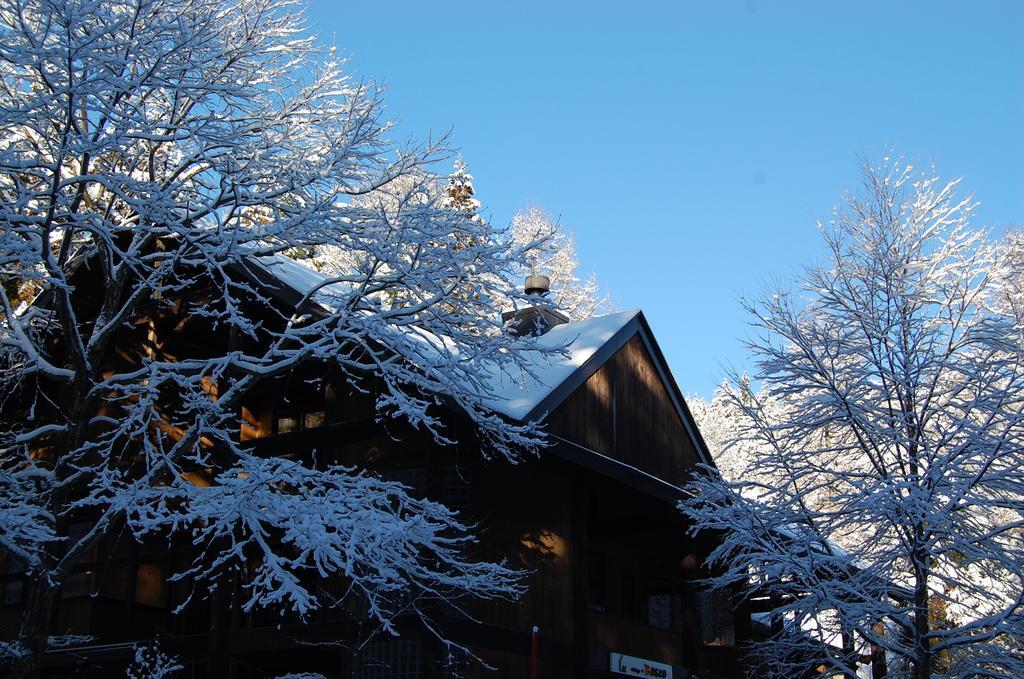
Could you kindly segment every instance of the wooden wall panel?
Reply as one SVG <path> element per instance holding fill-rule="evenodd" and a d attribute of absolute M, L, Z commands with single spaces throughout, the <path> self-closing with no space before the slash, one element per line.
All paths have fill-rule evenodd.
<path fill-rule="evenodd" d="M 572 553 L 573 535 L 571 479 L 553 469 L 545 468 L 540 460 L 525 460 L 514 467 L 498 461 L 479 465 L 474 471 L 472 520 L 478 525 L 479 544 L 473 554 L 474 558 L 499 561 L 506 560 L 510 566 L 527 571 L 528 593 L 518 602 L 482 601 L 469 604 L 470 610 L 482 621 L 528 634 L 534 625 L 541 627 L 544 637 L 568 644 L 572 638 Z M 528 653 L 528 646 L 521 650 Z"/>
<path fill-rule="evenodd" d="M 548 425 L 551 432 L 675 484 L 685 483 L 690 470 L 699 458 L 640 334 L 633 337 L 550 415 Z"/>

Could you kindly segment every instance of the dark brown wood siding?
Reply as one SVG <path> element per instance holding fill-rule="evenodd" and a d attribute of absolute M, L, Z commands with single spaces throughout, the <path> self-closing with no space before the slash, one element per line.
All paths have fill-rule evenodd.
<path fill-rule="evenodd" d="M 572 477 L 534 459 L 514 466 L 499 462 L 477 466 L 473 480 L 474 507 L 470 518 L 479 526 L 479 544 L 473 558 L 507 562 L 512 567 L 526 571 L 528 591 L 521 600 L 514 602 L 497 600 L 477 602 L 470 607 L 475 617 L 485 623 L 515 630 L 523 634 L 525 642 L 517 652 L 529 653 L 529 633 L 534 625 L 541 627 L 546 639 L 555 640 L 567 648 L 572 638 L 572 592 L 573 534 Z"/>
<path fill-rule="evenodd" d="M 635 467 L 674 484 L 684 483 L 699 457 L 641 336 L 637 333 L 580 387 L 562 402 L 549 417 L 549 429 L 552 433 Z"/>

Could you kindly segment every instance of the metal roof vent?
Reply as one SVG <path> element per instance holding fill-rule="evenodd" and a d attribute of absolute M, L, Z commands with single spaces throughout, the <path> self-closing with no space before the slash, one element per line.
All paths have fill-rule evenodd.
<path fill-rule="evenodd" d="M 525 278 L 525 293 L 528 295 L 537 295 L 542 296 L 546 294 L 550 291 L 550 280 L 548 276 L 537 274 L 531 274 Z"/>
<path fill-rule="evenodd" d="M 510 334 L 517 336 L 530 335 L 537 336 L 542 335 L 555 326 L 569 322 L 569 318 L 545 300 L 538 299 L 525 308 L 503 312 L 502 317 Z M 537 274 L 531 274 L 525 278 L 524 290 L 527 295 L 542 299 L 550 292 L 550 280 L 548 276 Z"/>

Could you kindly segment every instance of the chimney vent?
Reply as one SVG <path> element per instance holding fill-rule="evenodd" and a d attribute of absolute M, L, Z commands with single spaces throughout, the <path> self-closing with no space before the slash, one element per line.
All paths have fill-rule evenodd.
<path fill-rule="evenodd" d="M 519 309 L 502 312 L 502 318 L 510 334 L 517 336 L 531 335 L 536 336 L 542 335 L 552 328 L 570 321 L 568 317 L 542 298 L 550 292 L 550 280 L 548 276 L 537 274 L 532 274 L 526 277 L 524 288 L 526 294 L 538 298 L 528 302 L 529 306 Z"/>
<path fill-rule="evenodd" d="M 548 276 L 536 274 L 533 274 L 526 277 L 525 284 L 525 293 L 529 295 L 537 295 L 542 296 L 546 294 L 550 291 L 550 280 Z"/>

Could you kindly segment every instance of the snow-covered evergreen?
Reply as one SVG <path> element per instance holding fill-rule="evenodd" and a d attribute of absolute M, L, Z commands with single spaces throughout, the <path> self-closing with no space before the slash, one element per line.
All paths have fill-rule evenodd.
<path fill-rule="evenodd" d="M 750 436 L 754 429 L 742 406 L 750 404 L 750 380 L 745 374 L 734 381 L 726 378 L 717 388 L 709 401 L 696 394 L 686 400 L 717 467 L 724 479 L 735 482 L 757 474 L 757 457 L 760 444 L 756 436 Z M 772 418 L 778 417 L 774 410 L 782 407 L 781 401 L 760 396 L 765 407 L 773 409 Z"/>
<path fill-rule="evenodd" d="M 479 219 L 480 202 L 475 196 L 476 191 L 473 183 L 474 177 L 469 172 L 468 165 L 460 155 L 456 161 L 453 171 L 447 178 L 446 184 L 443 188 L 447 206 L 454 210 L 460 211 Z"/>

